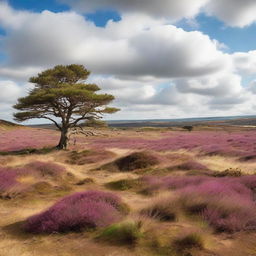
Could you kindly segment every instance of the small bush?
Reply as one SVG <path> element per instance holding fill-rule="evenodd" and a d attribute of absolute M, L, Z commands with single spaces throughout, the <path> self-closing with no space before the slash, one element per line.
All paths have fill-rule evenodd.
<path fill-rule="evenodd" d="M 124 157 L 123 157 L 115 161 L 116 166 L 117 166 L 120 171 L 132 171 L 138 169 L 143 169 L 148 167 L 153 166 L 159 163 L 158 159 L 154 156 L 151 154 L 147 152 L 136 152 Z"/>
<path fill-rule="evenodd" d="M 186 130 L 190 132 L 195 128 L 192 126 L 184 126 L 182 127 L 185 131 Z"/>
<path fill-rule="evenodd" d="M 256 184 L 256 175 L 247 176 L 235 177 L 222 177 L 224 178 L 195 176 L 191 177 L 164 177 L 160 178 L 154 177 L 143 177 L 142 181 L 147 184 L 146 191 L 156 191 L 162 189 L 171 189 L 176 190 L 176 195 L 175 204 L 182 210 L 189 215 L 196 215 L 201 217 L 211 225 L 217 232 L 227 232 L 231 233 L 243 230 L 255 230 L 256 226 L 256 208 L 254 199 Z M 170 202 L 172 202 L 173 198 L 169 198 Z"/>
<path fill-rule="evenodd" d="M 44 212 L 28 218 L 23 228 L 28 232 L 35 233 L 50 233 L 59 232 L 78 231 L 98 228 L 110 225 L 114 222 L 119 221 L 126 212 L 125 212 L 127 208 L 122 203 L 120 198 L 114 194 L 100 191 L 87 191 L 74 194 L 66 197 L 61 200 Z"/>
<path fill-rule="evenodd" d="M 176 251 L 181 252 L 182 252 L 193 249 L 193 248 L 202 249 L 204 248 L 204 243 L 203 239 L 201 235 L 195 232 L 194 232 L 183 235 L 182 235 L 174 240 L 172 243 L 172 244 Z"/>
<path fill-rule="evenodd" d="M 143 236 L 143 232 L 141 230 L 141 222 L 129 221 L 128 221 L 120 223 L 111 225 L 112 226 L 105 228 L 102 232 L 98 237 L 100 240 L 116 244 L 127 245 L 133 245 Z"/>
<path fill-rule="evenodd" d="M 16 173 L 11 169 L 5 168 L 1 168 L 0 173 L 0 192 L 4 192 L 9 189 L 13 187 L 18 185 L 19 184 L 16 179 L 17 177 Z"/>
<path fill-rule="evenodd" d="M 0 166 L 0 198 L 5 199 L 11 199 L 20 195 L 27 190 L 27 186 L 21 183 L 17 180 L 19 171 L 20 172 L 22 172 L 23 169 L 21 168 L 17 169 L 13 168 L 1 168 Z"/>
<path fill-rule="evenodd" d="M 218 177 L 238 177 L 242 176 L 242 172 L 241 169 L 237 168 L 236 169 L 232 168 L 228 168 L 230 169 L 227 169 L 223 171 L 220 172 L 216 171 L 213 175 L 213 176 Z"/>

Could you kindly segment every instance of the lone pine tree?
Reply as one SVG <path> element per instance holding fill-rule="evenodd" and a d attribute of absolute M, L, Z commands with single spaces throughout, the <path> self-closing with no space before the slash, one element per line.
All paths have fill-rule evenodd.
<path fill-rule="evenodd" d="M 120 109 L 109 107 L 106 106 L 114 100 L 114 96 L 107 94 L 96 94 L 101 89 L 95 84 L 86 84 L 85 81 L 91 73 L 84 66 L 74 64 L 66 66 L 58 65 L 51 69 L 46 70 L 34 77 L 30 78 L 30 82 L 35 84 L 35 86 L 26 97 L 19 98 L 17 103 L 13 107 L 19 111 L 13 115 L 15 120 L 20 122 L 32 119 L 47 119 L 54 123 L 56 127 L 60 130 L 61 134 L 60 140 L 57 146 L 58 149 L 63 149 L 67 147 L 68 139 L 68 130 L 79 125 L 79 123 L 86 120 L 99 119 L 101 118 L 103 114 L 109 114 L 114 113 Z"/>

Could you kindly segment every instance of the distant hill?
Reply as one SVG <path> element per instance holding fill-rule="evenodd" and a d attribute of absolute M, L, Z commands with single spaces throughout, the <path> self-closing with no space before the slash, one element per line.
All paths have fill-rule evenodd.
<path fill-rule="evenodd" d="M 0 118 L 0 127 L 3 126 L 11 127 L 22 126 L 5 120 L 1 120 Z"/>

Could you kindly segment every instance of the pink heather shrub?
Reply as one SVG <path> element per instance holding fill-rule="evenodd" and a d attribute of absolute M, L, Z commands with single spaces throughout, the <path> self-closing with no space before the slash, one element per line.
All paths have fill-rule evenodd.
<path fill-rule="evenodd" d="M 37 161 L 29 163 L 24 167 L 32 171 L 29 171 L 35 174 L 38 174 L 43 177 L 48 176 L 48 177 L 59 178 L 63 175 L 66 171 L 65 167 L 62 166 L 51 162 L 46 162 Z"/>
<path fill-rule="evenodd" d="M 254 212 L 255 210 L 256 209 L 251 206 L 250 208 L 243 208 L 243 205 L 237 204 L 237 209 L 228 208 L 227 206 L 222 208 L 206 207 L 206 209 L 202 211 L 201 215 L 210 225 L 214 227 L 217 232 L 227 232 L 231 233 L 243 230 L 255 229 L 256 217 Z"/>
<path fill-rule="evenodd" d="M 111 193 L 99 191 L 88 191 L 84 192 L 80 192 L 64 198 L 43 213 L 28 218 L 23 228 L 28 232 L 35 233 L 50 233 L 59 232 L 78 231 L 100 227 L 104 227 L 120 220 L 125 212 L 124 207 L 119 197 Z"/>
<path fill-rule="evenodd" d="M 255 229 L 256 227 L 256 206 L 254 201 L 256 185 L 256 175 L 251 176 L 231 177 L 218 178 L 214 177 L 193 176 L 193 177 L 182 176 L 178 177 L 144 177 L 142 180 L 146 186 L 150 193 L 162 189 L 171 189 L 177 191 L 177 196 L 176 203 L 182 207 L 188 214 L 196 214 L 200 216 L 205 220 L 219 232 L 234 232 L 242 230 Z"/>
<path fill-rule="evenodd" d="M 145 191 L 151 193 L 155 191 L 161 190 L 165 190 L 180 189 L 186 187 L 190 185 L 197 185 L 203 182 L 209 178 L 210 177 L 204 176 L 167 176 L 163 177 L 149 176 L 145 176 L 141 178 L 142 184 L 144 184 Z"/>
<path fill-rule="evenodd" d="M 91 140 L 91 145 L 96 148 L 108 148 L 113 147 L 122 148 L 137 149 L 161 151 L 174 150 L 178 150 L 182 149 L 193 150 L 201 151 L 201 154 L 210 154 L 208 155 L 219 154 L 229 156 L 240 157 L 255 154 L 256 144 L 256 131 L 236 132 L 229 133 L 218 131 L 219 132 L 205 131 L 197 131 L 192 133 L 180 132 L 168 132 L 164 134 L 164 138 L 157 139 L 131 138 L 125 137 L 101 139 Z"/>
<path fill-rule="evenodd" d="M 16 181 L 16 174 L 13 170 L 6 168 L 0 168 L 0 193 L 2 192 L 6 192 L 7 190 L 16 186 L 20 184 Z"/>
<path fill-rule="evenodd" d="M 1 130 L 0 137 L 0 151 L 17 151 L 25 149 L 40 148 L 56 146 L 60 135 L 56 132 L 51 130 L 43 129 L 16 128 L 18 129 L 5 130 Z"/>
<path fill-rule="evenodd" d="M 27 188 L 27 186 L 17 181 L 18 176 L 19 178 L 19 173 L 22 173 L 23 169 L 21 168 L 16 168 L 18 169 L 12 168 L 10 168 L 0 167 L 0 197 L 8 199 L 12 198 L 20 194 L 26 190 Z"/>

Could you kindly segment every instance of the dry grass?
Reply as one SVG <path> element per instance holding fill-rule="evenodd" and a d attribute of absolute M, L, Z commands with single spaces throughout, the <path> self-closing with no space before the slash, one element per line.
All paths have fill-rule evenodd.
<path fill-rule="evenodd" d="M 182 256 L 181 252 L 175 246 L 175 241 L 181 241 L 180 234 L 190 230 L 196 230 L 196 234 L 192 239 L 195 246 L 188 248 L 190 255 L 205 256 L 209 255 L 224 256 L 249 256 L 256 255 L 256 234 L 252 232 L 239 232 L 231 235 L 214 233 L 213 229 L 204 222 L 193 216 L 188 218 L 185 214 L 181 214 L 174 204 L 167 207 L 162 201 L 158 206 L 158 201 L 150 196 L 137 193 L 141 188 L 137 180 L 145 174 L 141 171 L 135 172 L 111 172 L 104 170 L 92 171 L 104 164 L 129 155 L 139 150 L 131 148 L 119 148 L 112 145 L 107 150 L 110 154 L 99 155 L 91 161 L 85 158 L 80 162 L 69 162 L 70 152 L 59 152 L 55 151 L 42 155 L 31 154 L 25 155 L 0 156 L 0 165 L 5 166 L 24 166 L 34 161 L 49 162 L 54 162 L 65 167 L 68 173 L 74 175 L 65 183 L 69 185 L 56 190 L 56 186 L 60 186 L 59 181 L 48 179 L 39 180 L 31 175 L 19 177 L 18 181 L 25 184 L 34 185 L 34 191 L 25 198 L 18 198 L 10 200 L 0 200 L 0 256 L 110 256 L 138 256 L 169 255 Z M 95 232 L 45 235 L 32 235 L 24 233 L 21 228 L 22 223 L 29 217 L 45 210 L 65 195 L 92 189 L 111 191 L 118 194 L 131 209 L 129 221 L 137 221 L 137 215 L 143 208 L 150 221 L 145 224 L 147 228 L 143 235 L 139 235 L 136 243 L 123 243 L 119 246 L 94 240 L 100 230 Z M 157 170 L 180 165 L 192 160 L 202 164 L 214 172 L 221 172 L 230 168 L 241 169 L 242 173 L 248 173 L 253 174 L 256 170 L 256 164 L 252 161 L 242 161 L 234 157 L 215 155 L 210 156 L 199 155 L 197 151 L 182 149 L 172 151 L 168 150 L 155 153 L 160 158 L 160 163 L 154 166 L 154 175 L 167 175 Z M 89 139 L 76 147 L 72 146 L 72 150 L 97 150 L 90 147 L 94 141 L 100 139 L 142 138 L 146 140 L 158 140 L 170 135 L 175 136 L 181 132 L 170 132 L 169 130 L 141 129 L 115 131 L 104 130 L 104 135 Z M 115 235 L 122 231 L 125 238 L 135 235 L 136 238 L 139 233 L 128 225 L 117 231 Z M 178 170 L 172 175 L 189 175 L 187 171 Z M 198 237 L 198 232 L 204 239 L 199 243 Z M 119 190 L 114 192 L 113 188 Z M 196 132 L 200 132 L 199 127 Z"/>

